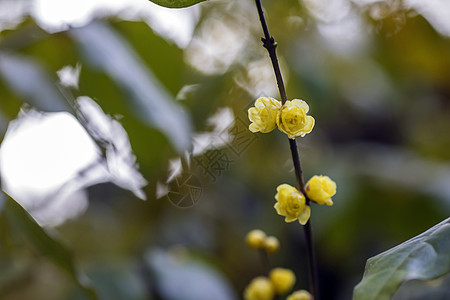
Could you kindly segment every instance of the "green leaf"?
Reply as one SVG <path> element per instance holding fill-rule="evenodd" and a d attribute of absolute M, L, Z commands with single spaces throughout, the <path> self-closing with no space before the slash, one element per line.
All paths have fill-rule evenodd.
<path fill-rule="evenodd" d="M 450 272 L 444 276 L 437 279 L 424 281 L 420 280 L 411 280 L 404 283 L 400 287 L 391 300 L 412 300 L 435 299 L 450 299 Z"/>
<path fill-rule="evenodd" d="M 179 8 L 188 7 L 197 4 L 201 2 L 208 1 L 206 0 L 149 0 L 152 2 L 158 5 L 170 8 Z"/>
<path fill-rule="evenodd" d="M 79 44 L 90 65 L 108 74 L 115 83 L 122 88 L 127 95 L 126 102 L 136 117 L 149 126 L 159 128 L 179 151 L 187 149 L 190 145 L 191 123 L 189 117 L 186 113 L 165 88 L 145 65 L 125 40 L 108 25 L 98 21 L 81 28 L 73 29 L 70 33 Z"/>
<path fill-rule="evenodd" d="M 356 286 L 354 291 L 353 300 L 378 300 L 391 299 L 402 283 L 414 280 L 431 280 L 439 278 L 450 272 L 450 217 L 425 232 L 399 245 L 368 260 L 362 281 Z"/>
<path fill-rule="evenodd" d="M 17 94 L 31 105 L 40 110 L 50 112 L 71 111 L 71 108 L 56 88 L 54 81 L 46 71 L 34 60 L 26 57 L 14 55 L 4 54 L 0 53 L 0 76 L 4 78 L 9 87 Z"/>
<path fill-rule="evenodd" d="M 33 243 L 33 245 L 56 264 L 68 273 L 72 277 L 75 282 L 85 293 L 90 299 L 98 299 L 96 292 L 90 284 L 86 276 L 78 271 L 75 265 L 72 252 L 60 241 L 55 236 L 51 235 L 46 231 L 28 214 L 24 208 L 13 199 L 1 191 L 0 195 L 5 201 L 4 213 L 9 223 L 16 228 L 29 240 Z"/>

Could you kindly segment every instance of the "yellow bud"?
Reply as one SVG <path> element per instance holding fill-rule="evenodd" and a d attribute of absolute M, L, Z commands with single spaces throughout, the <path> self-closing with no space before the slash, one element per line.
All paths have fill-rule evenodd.
<path fill-rule="evenodd" d="M 270 281 L 271 281 L 275 291 L 278 294 L 283 294 L 287 292 L 292 289 L 292 288 L 295 283 L 296 278 L 294 273 L 291 270 L 287 269 L 280 268 L 276 268 L 270 271 L 269 275 Z"/>
<path fill-rule="evenodd" d="M 274 296 L 274 290 L 271 282 L 268 278 L 264 277 L 255 277 L 246 288 L 244 291 L 244 299 L 247 300 L 272 300 Z"/>
<path fill-rule="evenodd" d="M 285 216 L 285 222 L 289 223 L 294 221 L 298 219 L 302 225 L 306 224 L 309 218 L 310 214 L 310 210 L 309 206 L 305 205 L 305 199 L 304 195 L 295 188 L 287 184 L 282 184 L 277 187 L 277 194 L 274 196 L 277 202 L 274 207 L 279 215 Z"/>
<path fill-rule="evenodd" d="M 270 254 L 276 252 L 279 248 L 279 241 L 276 237 L 272 236 L 268 236 L 264 241 L 264 248 L 266 252 Z"/>
<path fill-rule="evenodd" d="M 264 247 L 264 243 L 266 238 L 266 234 L 261 230 L 256 229 L 249 232 L 246 237 L 246 241 L 247 245 L 256 250 L 261 249 Z"/>
<path fill-rule="evenodd" d="M 249 126 L 250 132 L 259 132 L 266 133 L 271 131 L 277 127 L 276 122 L 277 114 L 282 104 L 277 100 L 267 97 L 260 97 L 255 102 L 255 106 L 248 110 L 248 116 L 250 121 L 253 122 Z"/>
<path fill-rule="evenodd" d="M 297 290 L 299 291 L 295 291 L 293 294 L 289 295 L 287 299 L 285 300 L 313 300 L 313 298 L 311 294 L 308 291 L 304 290 Z"/>
<path fill-rule="evenodd" d="M 336 194 L 336 187 L 337 189 L 336 183 L 327 176 L 319 176 L 315 175 L 308 181 L 305 187 L 306 194 L 310 200 L 315 202 L 321 205 L 325 204 L 329 206 L 333 205 L 333 200 L 330 198 Z"/>
<path fill-rule="evenodd" d="M 312 116 L 308 116 L 309 106 L 304 100 L 295 99 L 291 101 L 286 101 L 285 103 L 278 112 L 276 119 L 276 123 L 279 130 L 287 134 L 290 139 L 294 139 L 298 137 L 302 137 L 311 132 L 314 126 L 315 122 L 314 118 Z"/>

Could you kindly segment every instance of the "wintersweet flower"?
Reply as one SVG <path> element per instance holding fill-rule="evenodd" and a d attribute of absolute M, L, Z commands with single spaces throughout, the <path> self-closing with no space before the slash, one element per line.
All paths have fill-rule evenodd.
<path fill-rule="evenodd" d="M 312 116 L 308 116 L 309 106 L 304 100 L 295 99 L 285 103 L 278 112 L 276 119 L 276 123 L 279 130 L 287 134 L 290 139 L 294 139 L 298 137 L 302 137 L 311 132 L 314 126 L 315 122 L 314 118 Z"/>
<path fill-rule="evenodd" d="M 304 195 L 295 188 L 287 184 L 282 184 L 277 187 L 277 194 L 274 196 L 277 202 L 274 207 L 279 215 L 285 216 L 285 222 L 289 223 L 294 221 L 298 219 L 301 225 L 305 225 L 309 219 L 310 215 L 310 207 L 304 203 L 306 202 Z"/>
<path fill-rule="evenodd" d="M 281 107 L 281 103 L 277 100 L 269 97 L 260 97 L 255 102 L 255 106 L 250 108 L 248 111 L 248 115 L 249 119 L 252 123 L 249 126 L 249 130 L 254 133 L 258 132 L 267 133 L 271 131 L 276 128 L 277 124 L 277 114 Z"/>
<path fill-rule="evenodd" d="M 253 279 L 244 291 L 244 299 L 247 300 L 272 300 L 274 296 L 274 291 L 273 286 L 271 282 L 268 278 L 260 276 Z"/>
<path fill-rule="evenodd" d="M 263 246 L 266 252 L 270 254 L 274 253 L 275 252 L 279 249 L 279 241 L 276 237 L 272 236 L 268 236 L 264 241 Z"/>
<path fill-rule="evenodd" d="M 249 232 L 246 237 L 246 242 L 248 246 L 252 248 L 257 250 L 265 247 L 266 234 L 262 231 L 262 230 L 256 229 Z"/>
<path fill-rule="evenodd" d="M 295 283 L 296 279 L 295 275 L 291 270 L 282 268 L 276 268 L 272 270 L 271 270 L 269 274 L 270 281 L 271 281 L 275 291 L 278 294 L 283 294 L 287 292 L 292 289 L 292 288 Z"/>
<path fill-rule="evenodd" d="M 330 198 L 336 194 L 336 187 L 337 189 L 336 183 L 327 176 L 319 176 L 315 175 L 306 183 L 305 190 L 306 194 L 310 200 L 315 202 L 321 205 L 325 204 L 329 206 L 333 205 L 333 200 Z"/>
<path fill-rule="evenodd" d="M 288 297 L 286 300 L 312 300 L 313 298 L 311 294 L 308 291 L 304 290 L 300 290 L 296 291 L 290 295 Z"/>

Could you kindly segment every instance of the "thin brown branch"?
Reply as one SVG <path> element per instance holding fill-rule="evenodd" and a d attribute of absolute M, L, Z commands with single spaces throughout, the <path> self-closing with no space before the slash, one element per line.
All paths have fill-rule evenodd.
<path fill-rule="evenodd" d="M 264 38 L 262 38 L 263 45 L 267 50 L 271 60 L 275 75 L 282 103 L 284 105 L 287 100 L 287 96 L 278 60 L 276 52 L 277 44 L 272 36 L 270 35 L 263 11 L 262 5 L 260 0 L 255 0 L 260 20 L 264 34 Z M 315 300 L 320 300 L 318 282 L 317 264 L 312 239 L 311 219 L 303 227 L 306 241 L 309 265 L 310 283 L 310 288 Z M 307 205 L 310 205 L 310 201 L 306 195 L 300 158 L 299 156 L 297 144 L 295 139 L 289 139 L 290 148 L 293 161 L 298 188 L 305 196 Z"/>

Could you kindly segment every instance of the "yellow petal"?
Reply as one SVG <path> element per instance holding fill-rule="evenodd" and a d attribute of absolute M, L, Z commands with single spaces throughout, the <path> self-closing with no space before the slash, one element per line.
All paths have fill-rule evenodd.
<path fill-rule="evenodd" d="M 289 223 L 293 222 L 297 220 L 297 217 L 293 216 L 286 216 L 285 218 L 285 222 L 288 223 Z"/>
<path fill-rule="evenodd" d="M 306 205 L 299 218 L 299 222 L 301 225 L 305 225 L 308 221 L 310 217 L 311 211 L 310 206 L 308 205 Z"/>
<path fill-rule="evenodd" d="M 254 133 L 259 132 L 259 126 L 255 123 L 251 123 L 249 126 L 249 130 Z"/>
<path fill-rule="evenodd" d="M 294 105 L 301 108 L 305 113 L 308 113 L 309 109 L 309 105 L 304 101 L 299 99 L 294 99 L 290 102 Z"/>
<path fill-rule="evenodd" d="M 307 115 L 306 120 L 303 130 L 304 134 L 303 135 L 307 134 L 311 132 L 315 124 L 315 120 L 312 116 L 308 116 Z"/>

